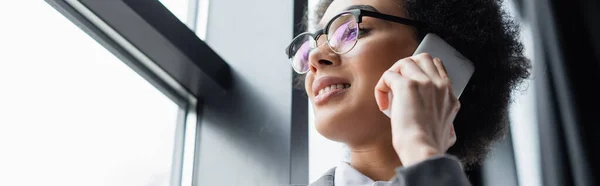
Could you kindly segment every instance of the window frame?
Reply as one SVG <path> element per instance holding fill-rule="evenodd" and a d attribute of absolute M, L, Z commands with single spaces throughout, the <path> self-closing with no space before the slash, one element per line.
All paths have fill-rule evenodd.
<path fill-rule="evenodd" d="M 209 6 L 209 0 L 189 0 L 187 21 L 180 20 L 158 1 L 134 0 L 109 0 L 105 1 L 89 0 L 44 0 L 125 63 L 145 79 L 179 105 L 175 144 L 176 148 L 173 154 L 172 186 L 187 185 L 197 185 L 199 176 L 200 148 L 201 121 L 206 118 L 210 119 L 210 115 L 204 116 L 204 112 L 210 112 L 210 108 L 214 107 L 208 100 L 222 100 L 233 86 L 231 67 L 201 39 L 206 38 Z M 289 165 L 290 183 L 308 183 L 308 100 L 303 91 L 293 89 L 293 83 L 289 85 L 293 90 L 291 107 L 293 114 L 291 118 L 290 158 Z M 294 22 L 300 21 L 307 2 L 306 0 L 294 0 Z M 299 25 L 294 25 L 294 33 L 301 29 Z"/>
<path fill-rule="evenodd" d="M 231 78 L 229 65 L 205 43 L 197 37 L 194 32 L 196 19 L 197 9 L 188 14 L 187 26 L 183 24 L 165 7 L 158 1 L 138 1 L 134 0 L 114 1 L 74 0 L 47 0 L 45 1 L 80 28 L 179 106 L 176 128 L 175 141 L 172 161 L 171 186 L 193 185 L 195 174 L 195 164 L 199 125 L 201 118 L 201 112 L 197 109 L 202 108 L 201 99 L 211 95 L 217 95 L 224 91 L 228 90 L 231 85 Z M 199 0 L 189 0 L 190 5 L 197 5 Z M 150 40 L 143 38 L 155 38 Z"/>

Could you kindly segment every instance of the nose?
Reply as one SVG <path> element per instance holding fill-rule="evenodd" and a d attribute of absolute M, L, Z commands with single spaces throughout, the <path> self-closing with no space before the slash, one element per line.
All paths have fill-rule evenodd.
<path fill-rule="evenodd" d="M 313 49 L 309 56 L 309 70 L 314 74 L 319 70 L 323 70 L 329 68 L 333 68 L 340 65 L 341 61 L 339 55 L 332 50 L 328 45 L 325 37 L 319 37 L 319 40 L 317 40 L 317 48 Z"/>

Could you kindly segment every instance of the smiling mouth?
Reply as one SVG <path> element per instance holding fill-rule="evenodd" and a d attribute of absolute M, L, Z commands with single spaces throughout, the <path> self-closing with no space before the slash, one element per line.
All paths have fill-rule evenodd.
<path fill-rule="evenodd" d="M 347 83 L 343 83 L 339 84 L 333 84 L 325 87 L 318 91 L 316 95 L 314 96 L 320 96 L 318 95 L 327 94 L 325 93 L 336 91 L 343 90 L 347 89 L 351 87 L 351 85 Z"/>

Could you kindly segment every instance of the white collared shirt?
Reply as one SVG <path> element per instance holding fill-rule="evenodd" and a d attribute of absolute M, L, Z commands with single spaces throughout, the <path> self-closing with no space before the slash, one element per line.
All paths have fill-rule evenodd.
<path fill-rule="evenodd" d="M 392 181 L 374 181 L 368 177 L 364 175 L 355 169 L 346 162 L 339 162 L 335 170 L 334 177 L 334 186 L 392 186 Z"/>

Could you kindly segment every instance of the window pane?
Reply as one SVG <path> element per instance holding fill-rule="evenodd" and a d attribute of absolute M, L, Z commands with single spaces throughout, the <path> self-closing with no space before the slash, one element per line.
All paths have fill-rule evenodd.
<path fill-rule="evenodd" d="M 189 0 L 159 0 L 162 4 L 174 14 L 182 23 L 186 24 L 188 19 L 188 12 Z"/>
<path fill-rule="evenodd" d="M 170 181 L 178 106 L 62 15 L 43 1 L 11 1 L 9 6 L 0 6 L 0 21 L 5 26 L 0 31 L 0 149 L 0 185 L 18 186 L 22 185 L 101 186 L 151 186 L 168 185 Z"/>
<path fill-rule="evenodd" d="M 197 0 L 197 4 L 196 23 L 195 30 L 196 34 L 200 39 L 205 40 L 206 38 L 207 26 L 208 22 L 209 8 L 209 0 Z"/>

